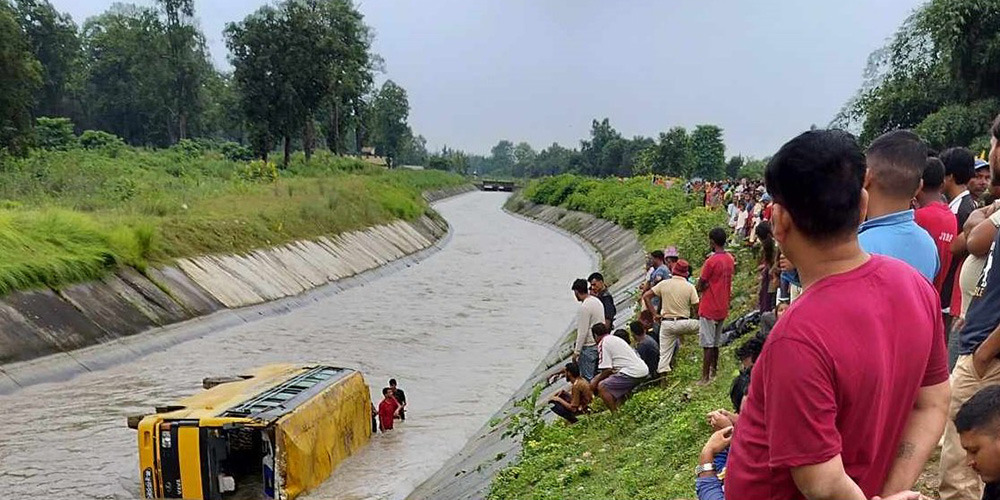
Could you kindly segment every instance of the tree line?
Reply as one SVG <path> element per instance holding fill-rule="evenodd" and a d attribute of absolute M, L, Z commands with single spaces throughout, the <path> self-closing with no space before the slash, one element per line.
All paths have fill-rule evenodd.
<path fill-rule="evenodd" d="M 900 128 L 912 128 L 937 149 L 955 146 L 967 146 L 978 154 L 989 149 L 988 125 L 1000 108 L 1000 0 L 931 0 L 916 9 L 901 26 L 885 47 L 874 52 L 869 58 L 862 85 L 856 96 L 848 102 L 833 122 L 833 126 L 859 131 L 861 142 L 866 143 L 885 132 Z"/>
<path fill-rule="evenodd" d="M 96 129 L 114 134 L 134 146 L 166 147 L 191 138 L 247 144 L 261 158 L 280 148 L 286 161 L 293 148 L 310 154 L 320 146 L 340 154 L 357 153 L 366 145 L 396 162 L 426 161 L 426 140 L 414 135 L 407 122 L 410 109 L 405 89 L 390 80 L 376 87 L 375 75 L 383 70 L 382 59 L 371 51 L 372 32 L 351 0 L 286 0 L 262 7 L 242 20 L 227 24 L 224 34 L 233 71 L 220 71 L 211 63 L 204 35 L 196 24 L 194 0 L 156 0 L 151 7 L 117 3 L 78 26 L 68 14 L 58 12 L 48 0 L 0 0 L 0 95 L 0 154 L 22 155 L 37 144 L 36 119 L 58 117 L 70 121 L 78 132 Z"/>
<path fill-rule="evenodd" d="M 639 136 L 627 139 L 611 125 L 608 118 L 592 121 L 589 138 L 581 141 L 578 149 L 564 147 L 556 143 L 537 152 L 526 142 L 514 143 L 508 140 L 501 140 L 492 148 L 489 156 L 470 155 L 445 149 L 431 158 L 430 167 L 472 172 L 485 176 L 540 177 L 571 173 L 599 177 L 645 175 L 651 174 L 684 178 L 718 179 L 744 176 L 757 177 L 763 173 L 763 162 L 740 155 L 733 156 L 727 161 L 722 129 L 714 125 L 699 125 L 689 132 L 685 127 L 674 127 L 655 138 Z"/>

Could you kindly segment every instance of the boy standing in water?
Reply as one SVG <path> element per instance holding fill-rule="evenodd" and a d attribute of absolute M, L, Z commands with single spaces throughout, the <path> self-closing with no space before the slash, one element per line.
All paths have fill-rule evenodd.
<path fill-rule="evenodd" d="M 393 429 L 394 418 L 399 415 L 400 406 L 393 394 L 393 390 L 390 386 L 382 389 L 383 399 L 378 406 L 379 428 L 383 433 Z"/>
<path fill-rule="evenodd" d="M 404 391 L 397 387 L 397 382 L 394 378 L 389 380 L 389 386 L 393 391 L 394 396 L 396 400 L 400 404 L 399 415 L 400 420 L 405 420 L 405 409 L 407 405 L 406 397 Z"/>

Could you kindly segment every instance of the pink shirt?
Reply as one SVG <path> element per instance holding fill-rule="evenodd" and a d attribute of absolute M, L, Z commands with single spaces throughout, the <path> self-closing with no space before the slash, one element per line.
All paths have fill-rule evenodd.
<path fill-rule="evenodd" d="M 730 452 L 726 480 L 727 499 L 803 499 L 791 476 L 791 468 L 823 463 L 840 454 L 847 474 L 861 487 L 868 499 L 880 492 L 897 451 L 898 443 L 920 388 L 948 381 L 947 355 L 938 296 L 930 283 L 912 267 L 898 260 L 872 254 L 870 261 L 851 271 L 826 278 L 809 287 L 776 324 L 752 373 L 751 384 Z"/>

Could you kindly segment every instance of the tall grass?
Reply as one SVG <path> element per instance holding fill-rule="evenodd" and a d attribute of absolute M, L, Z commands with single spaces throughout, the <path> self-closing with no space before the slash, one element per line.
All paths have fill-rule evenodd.
<path fill-rule="evenodd" d="M 98 278 L 118 266 L 129 265 L 143 271 L 147 265 L 181 257 L 218 252 L 240 252 L 300 239 L 352 230 L 396 219 L 414 219 L 427 210 L 421 191 L 466 182 L 460 176 L 439 172 L 387 171 L 354 159 L 320 153 L 308 161 L 296 154 L 289 169 L 270 177 L 273 166 L 229 161 L 217 152 L 194 153 L 179 148 L 157 151 L 121 147 L 113 155 L 101 150 L 39 151 L 24 159 L 7 159 L 0 163 L 0 293 L 43 286 L 54 287 Z"/>

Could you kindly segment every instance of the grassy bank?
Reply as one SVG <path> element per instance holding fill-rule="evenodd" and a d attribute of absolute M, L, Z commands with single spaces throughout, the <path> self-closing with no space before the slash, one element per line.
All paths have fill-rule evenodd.
<path fill-rule="evenodd" d="M 462 177 L 435 171 L 387 171 L 356 160 L 319 153 L 308 161 L 299 155 L 285 172 L 263 162 L 230 161 L 217 151 L 188 148 L 154 151 L 117 146 L 109 148 L 38 151 L 24 159 L 7 159 L 0 163 L 0 293 L 41 286 L 55 286 L 98 278 L 120 264 L 140 268 L 179 257 L 210 253 L 243 251 L 316 236 L 352 230 L 397 219 L 414 219 L 429 210 L 421 195 L 422 191 L 465 183 Z"/>
<path fill-rule="evenodd" d="M 718 379 L 706 388 L 693 384 L 700 376 L 701 353 L 695 338 L 685 338 L 668 388 L 655 387 L 637 393 L 614 415 L 604 411 L 584 418 L 577 424 L 569 427 L 559 420 L 524 435 L 522 459 L 497 475 L 490 490 L 490 499 L 556 499 L 567 498 L 594 499 L 623 498 L 662 499 L 694 498 L 693 475 L 698 453 L 711 432 L 704 415 L 717 408 L 731 408 L 728 393 L 732 378 L 738 373 L 733 346 L 722 348 Z M 636 230 L 649 250 L 676 245 L 684 257 L 699 267 L 708 251 L 707 230 L 725 223 L 725 214 L 702 209 L 680 189 L 652 185 L 648 179 L 596 180 L 567 175 L 535 182 L 525 190 L 525 196 L 534 201 L 588 212 Z M 738 249 L 731 318 L 752 309 L 756 285 L 753 271 L 756 261 L 750 249 Z"/>

